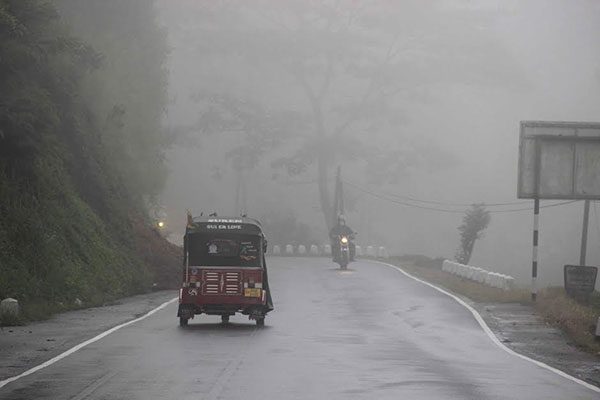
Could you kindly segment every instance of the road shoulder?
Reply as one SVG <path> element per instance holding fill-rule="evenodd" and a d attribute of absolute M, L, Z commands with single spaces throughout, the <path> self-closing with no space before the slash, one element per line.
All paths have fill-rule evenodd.
<path fill-rule="evenodd" d="M 591 384 L 600 387 L 600 356 L 586 352 L 577 348 L 561 330 L 545 322 L 532 305 L 518 302 L 511 302 L 506 299 L 502 298 L 502 294 L 495 294 L 499 301 L 485 301 L 479 292 L 474 292 L 478 297 L 477 301 L 470 298 L 455 289 L 461 286 L 455 284 L 445 285 L 443 279 L 433 274 L 430 268 L 419 267 L 392 262 L 395 265 L 423 280 L 440 287 L 458 297 L 477 311 L 494 334 L 505 346 L 520 354 L 548 365 Z M 482 286 L 482 291 L 488 290 Z"/>
<path fill-rule="evenodd" d="M 78 310 L 55 315 L 49 320 L 36 322 L 23 326 L 8 327 L 0 328 L 0 380 L 17 375 L 56 356 L 72 347 L 113 327 L 141 316 L 165 302 L 177 296 L 176 290 L 165 290 L 121 299 L 114 304 L 107 306 Z"/>

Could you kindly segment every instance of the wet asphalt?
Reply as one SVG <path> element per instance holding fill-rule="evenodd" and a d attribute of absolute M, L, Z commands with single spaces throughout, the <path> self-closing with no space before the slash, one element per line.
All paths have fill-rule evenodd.
<path fill-rule="evenodd" d="M 276 310 L 267 316 L 265 328 L 258 328 L 244 316 L 234 316 L 229 324 L 222 324 L 217 316 L 198 316 L 185 328 L 178 327 L 175 303 L 140 322 L 122 329 L 40 371 L 9 384 L 0 390 L 0 399 L 245 399 L 418 399 L 598 399 L 599 395 L 584 387 L 503 351 L 492 343 L 468 310 L 450 298 L 388 267 L 366 261 L 352 264 L 350 271 L 340 271 L 326 259 L 298 258 L 271 258 L 268 265 Z"/>

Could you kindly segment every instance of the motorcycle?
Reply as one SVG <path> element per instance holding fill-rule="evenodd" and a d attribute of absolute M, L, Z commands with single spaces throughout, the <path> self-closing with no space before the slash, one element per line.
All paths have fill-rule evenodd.
<path fill-rule="evenodd" d="M 340 266 L 341 269 L 345 270 L 350 261 L 350 238 L 345 235 L 339 235 L 339 252 L 337 262 Z"/>

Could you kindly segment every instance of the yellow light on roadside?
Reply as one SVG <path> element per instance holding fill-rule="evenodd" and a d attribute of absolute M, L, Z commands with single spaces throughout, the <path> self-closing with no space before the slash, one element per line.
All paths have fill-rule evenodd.
<path fill-rule="evenodd" d="M 159 228 L 163 228 L 165 224 L 163 221 L 159 221 L 158 224 L 157 224 Z"/>

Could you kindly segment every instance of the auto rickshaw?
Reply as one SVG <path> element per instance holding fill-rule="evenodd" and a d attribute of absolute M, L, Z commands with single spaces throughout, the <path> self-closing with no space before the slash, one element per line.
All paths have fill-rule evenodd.
<path fill-rule="evenodd" d="M 190 319 L 199 314 L 220 315 L 223 323 L 229 322 L 229 317 L 238 313 L 249 316 L 259 326 L 264 325 L 266 314 L 273 309 L 265 259 L 266 241 L 259 221 L 246 217 L 189 217 L 184 238 L 184 263 L 182 279 L 183 283 L 180 290 L 178 314 L 180 325 L 187 326 Z"/>

